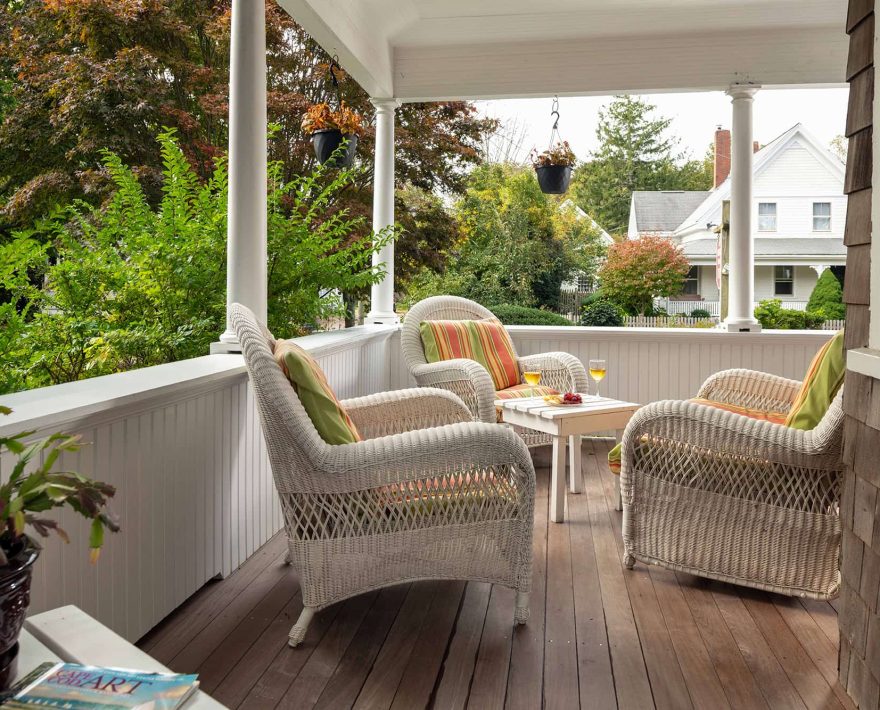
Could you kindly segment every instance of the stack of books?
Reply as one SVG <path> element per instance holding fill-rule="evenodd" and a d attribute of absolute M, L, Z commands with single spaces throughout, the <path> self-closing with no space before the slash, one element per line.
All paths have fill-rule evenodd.
<path fill-rule="evenodd" d="M 4 709 L 60 708 L 68 710 L 173 710 L 182 706 L 198 687 L 197 675 L 150 673 L 120 669 L 95 667 L 69 663 L 45 663 L 17 683 L 0 707 Z"/>

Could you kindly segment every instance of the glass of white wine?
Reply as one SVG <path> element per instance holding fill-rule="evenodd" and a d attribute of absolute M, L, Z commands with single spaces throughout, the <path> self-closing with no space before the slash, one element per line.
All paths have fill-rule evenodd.
<path fill-rule="evenodd" d="M 591 377 L 596 383 L 596 397 L 599 398 L 599 383 L 605 378 L 607 370 L 606 367 L 606 361 L 602 359 L 591 359 L 589 362 L 589 373 Z"/>
<path fill-rule="evenodd" d="M 541 371 L 526 371 L 522 373 L 527 384 L 531 385 L 531 389 L 530 393 L 532 397 L 536 396 L 535 390 L 534 388 L 540 383 L 541 379 Z"/>

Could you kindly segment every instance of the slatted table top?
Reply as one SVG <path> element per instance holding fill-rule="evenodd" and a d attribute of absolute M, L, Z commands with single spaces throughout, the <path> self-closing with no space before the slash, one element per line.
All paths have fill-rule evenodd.
<path fill-rule="evenodd" d="M 506 411 L 516 412 L 526 414 L 544 419 L 555 420 L 587 415 L 608 414 L 637 411 L 642 405 L 609 398 L 583 395 L 583 403 L 575 405 L 549 405 L 541 397 L 498 400 L 494 404 Z"/>

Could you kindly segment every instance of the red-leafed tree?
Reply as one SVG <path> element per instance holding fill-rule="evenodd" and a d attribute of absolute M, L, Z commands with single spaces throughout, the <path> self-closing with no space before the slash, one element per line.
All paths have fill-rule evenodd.
<path fill-rule="evenodd" d="M 227 149 L 230 0 L 8 0 L 0 6 L 0 242 L 11 229 L 31 226 L 36 218 L 77 197 L 99 205 L 112 186 L 102 162 L 102 150 L 110 150 L 135 171 L 154 203 L 158 201 L 162 162 L 157 136 L 164 126 L 176 129 L 181 148 L 203 179 L 211 175 L 215 158 Z M 268 157 L 283 162 L 282 180 L 309 173 L 315 165 L 311 146 L 300 128 L 301 116 L 309 104 L 337 98 L 327 75 L 328 56 L 274 0 L 266 0 L 269 121 L 275 124 Z M 496 122 L 479 116 L 473 104 L 465 102 L 408 104 L 398 109 L 396 170 L 399 182 L 427 191 L 461 192 L 466 168 L 480 161 L 479 147 Z M 368 169 L 360 180 L 345 191 L 335 209 L 345 208 L 353 215 L 369 215 L 372 193 L 371 159 L 375 137 L 369 128 L 358 151 Z M 365 92 L 352 80 L 341 81 L 341 98 L 371 121 L 374 111 Z M 402 255 L 411 245 L 406 233 L 397 246 Z M 424 251 L 413 240 L 414 260 Z"/>
<path fill-rule="evenodd" d="M 609 248 L 607 260 L 599 272 L 600 286 L 602 291 L 630 312 L 638 314 L 649 313 L 654 298 L 674 296 L 681 293 L 684 281 L 689 269 L 689 264 L 681 249 L 669 240 L 658 236 L 646 236 L 639 239 L 620 241 Z"/>

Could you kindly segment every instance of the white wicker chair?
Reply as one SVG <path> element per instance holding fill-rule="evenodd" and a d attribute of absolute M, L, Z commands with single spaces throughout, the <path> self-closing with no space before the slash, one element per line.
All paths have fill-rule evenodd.
<path fill-rule="evenodd" d="M 841 534 L 839 504 L 842 481 L 842 439 L 843 419 L 841 390 L 817 428 L 806 432 L 686 401 L 661 401 L 643 407 L 632 419 L 623 437 L 621 479 L 625 565 L 631 569 L 636 560 L 713 579 L 788 595 L 824 599 L 836 597 L 839 589 L 839 549 Z M 697 397 L 771 411 L 788 411 L 800 386 L 799 382 L 763 373 L 745 370 L 727 370 L 707 379 Z"/>
<path fill-rule="evenodd" d="M 301 643 L 314 612 L 335 602 L 377 588 L 417 579 L 461 579 L 498 583 L 517 590 L 515 622 L 526 623 L 531 569 L 535 475 L 529 452 L 517 435 L 501 426 L 472 422 L 470 413 L 455 395 L 433 389 L 412 389 L 351 399 L 343 403 L 365 440 L 347 445 L 329 446 L 319 436 L 295 392 L 272 356 L 273 339 L 249 309 L 234 303 L 230 318 L 242 348 L 257 403 L 288 538 L 289 560 L 298 572 L 304 608 L 289 637 L 290 646 Z"/>
<path fill-rule="evenodd" d="M 425 356 L 419 326 L 424 320 L 477 320 L 494 317 L 490 310 L 471 300 L 452 296 L 437 296 L 422 300 L 408 311 L 403 323 L 401 336 L 403 355 L 411 374 L 419 386 L 445 389 L 458 395 L 471 411 L 476 421 L 496 422 L 495 390 L 491 377 L 483 366 L 473 360 L 459 359 L 428 363 Z M 568 353 L 550 352 L 522 357 L 518 357 L 520 371 L 541 371 L 541 384 L 561 391 L 586 392 L 588 385 L 586 370 L 578 358 Z M 550 440 L 546 435 L 520 430 L 520 434 L 529 445 L 548 444 Z"/>

